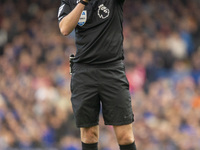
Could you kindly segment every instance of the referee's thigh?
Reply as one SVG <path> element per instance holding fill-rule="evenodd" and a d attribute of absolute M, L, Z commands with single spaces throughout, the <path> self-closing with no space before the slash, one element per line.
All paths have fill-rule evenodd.
<path fill-rule="evenodd" d="M 92 68 L 87 68 L 84 67 L 76 69 L 72 75 L 71 84 L 71 90 L 72 94 L 71 98 L 72 104 L 73 109 L 77 127 L 89 127 L 98 125 L 99 119 L 100 104 L 100 100 L 98 94 L 98 87 L 97 80 L 95 76 L 95 70 Z"/>
<path fill-rule="evenodd" d="M 132 110 L 131 101 L 131 97 L 129 91 L 129 85 L 126 77 L 125 72 L 124 64 L 120 63 L 116 65 L 111 67 L 110 67 L 98 70 L 99 81 L 100 85 L 99 90 L 100 99 L 102 103 L 102 108 L 104 120 L 106 125 L 124 125 L 132 123 L 134 120 L 134 116 Z"/>

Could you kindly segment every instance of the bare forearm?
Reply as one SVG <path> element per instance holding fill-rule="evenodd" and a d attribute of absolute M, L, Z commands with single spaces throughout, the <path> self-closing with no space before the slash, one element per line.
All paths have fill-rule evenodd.
<path fill-rule="evenodd" d="M 66 36 L 67 35 L 71 33 L 77 25 L 82 12 L 84 10 L 85 6 L 86 5 L 84 5 L 80 3 L 79 3 L 68 15 L 63 18 L 59 24 L 59 27 L 62 34 Z M 88 2 L 86 0 L 84 1 Z"/>

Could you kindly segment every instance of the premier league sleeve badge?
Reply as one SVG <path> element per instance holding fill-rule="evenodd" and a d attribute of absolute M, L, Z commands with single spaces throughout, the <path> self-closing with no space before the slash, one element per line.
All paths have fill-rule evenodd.
<path fill-rule="evenodd" d="M 84 10 L 81 15 L 79 20 L 78 23 L 79 26 L 83 26 L 85 24 L 87 20 L 87 10 Z"/>

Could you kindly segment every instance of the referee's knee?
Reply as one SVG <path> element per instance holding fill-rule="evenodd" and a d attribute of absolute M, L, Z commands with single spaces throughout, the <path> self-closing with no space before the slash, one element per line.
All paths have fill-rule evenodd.
<path fill-rule="evenodd" d="M 115 126 L 114 127 L 115 132 L 117 139 L 117 140 L 120 146 L 121 145 L 125 145 L 130 144 L 134 142 L 134 138 L 132 124 L 127 124 L 129 125 Z"/>
<path fill-rule="evenodd" d="M 92 143 L 97 143 L 99 138 L 99 126 L 92 126 L 94 127 L 83 128 L 79 129 L 81 130 L 81 141 L 85 143 L 89 143 L 87 144 Z"/>
<path fill-rule="evenodd" d="M 134 138 L 130 135 L 128 134 L 125 134 L 121 135 L 119 138 L 118 136 L 118 141 L 119 145 L 126 145 L 130 144 L 134 142 Z"/>

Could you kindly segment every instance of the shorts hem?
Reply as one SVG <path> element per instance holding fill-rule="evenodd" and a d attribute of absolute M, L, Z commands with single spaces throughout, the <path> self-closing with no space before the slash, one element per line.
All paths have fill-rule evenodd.
<path fill-rule="evenodd" d="M 134 122 L 134 119 L 129 121 L 123 122 L 119 122 L 107 123 L 106 121 L 105 125 L 112 125 L 117 126 L 130 124 Z"/>
<path fill-rule="evenodd" d="M 98 125 L 98 123 L 94 123 L 92 124 L 87 124 L 79 125 L 75 125 L 79 128 L 85 128 L 94 126 Z"/>

